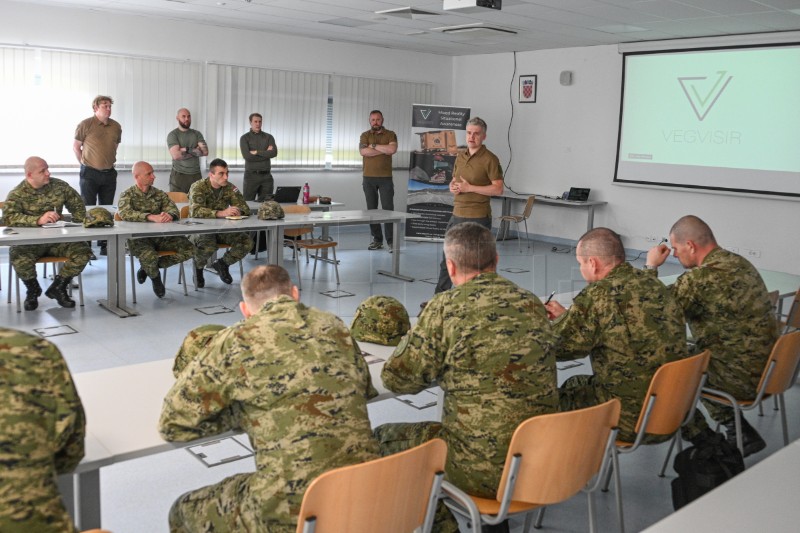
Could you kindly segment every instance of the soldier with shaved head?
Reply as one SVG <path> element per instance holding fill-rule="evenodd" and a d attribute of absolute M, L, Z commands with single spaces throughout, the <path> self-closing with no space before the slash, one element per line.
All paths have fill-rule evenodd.
<path fill-rule="evenodd" d="M 135 184 L 122 193 L 119 200 L 119 215 L 122 220 L 136 222 L 169 223 L 179 219 L 179 212 L 176 205 L 165 192 L 153 186 L 155 178 L 153 167 L 148 162 L 140 161 L 134 164 L 132 171 Z M 166 291 L 158 270 L 182 263 L 193 256 L 194 247 L 187 237 L 180 236 L 128 239 L 130 253 L 139 258 L 140 266 L 136 276 L 138 284 L 143 284 L 149 277 L 156 297 L 162 298 Z M 175 251 L 175 254 L 159 256 L 158 251 Z"/>
<path fill-rule="evenodd" d="M 632 443 L 636 438 L 635 427 L 647 389 L 653 375 L 662 364 L 684 357 L 686 353 L 686 334 L 680 308 L 660 281 L 625 262 L 625 251 L 619 235 L 607 228 L 596 228 L 581 236 L 576 249 L 576 256 L 582 276 L 590 284 L 576 296 L 569 310 L 554 300 L 545 305 L 557 336 L 556 357 L 560 360 L 570 360 L 590 354 L 593 374 L 572 376 L 559 389 L 561 410 L 579 409 L 599 404 L 614 398 L 621 400 L 622 407 L 619 425 L 621 438 Z"/>
<path fill-rule="evenodd" d="M 51 177 L 47 162 L 41 158 L 33 156 L 28 158 L 25 163 L 25 179 L 8 193 L 3 210 L 4 225 L 22 227 L 39 227 L 62 220 L 65 207 L 71 213 L 73 222 L 83 222 L 86 215 L 85 205 L 80 196 L 66 181 Z M 26 287 L 27 293 L 24 303 L 24 309 L 29 312 L 38 308 L 38 297 L 43 293 L 36 277 L 36 261 L 45 256 L 60 256 L 68 258 L 45 293 L 48 297 L 56 300 L 61 307 L 74 308 L 75 304 L 68 292 L 72 278 L 82 272 L 89 260 L 91 252 L 88 242 L 62 242 L 14 246 L 10 247 L 9 256 L 11 264 Z"/>
<path fill-rule="evenodd" d="M 234 429 L 246 432 L 255 451 L 256 472 L 234 475 L 219 483 L 183 494 L 173 505 L 169 517 L 171 532 L 205 531 L 293 533 L 297 526 L 297 516 L 306 487 L 319 475 L 328 470 L 377 458 L 378 446 L 372 435 L 366 407 L 367 399 L 377 394 L 371 383 L 368 367 L 344 323 L 332 314 L 310 308 L 299 302 L 299 292 L 282 266 L 259 266 L 246 275 L 241 285 L 244 300 L 240 305 L 244 320 L 213 335 L 193 335 L 204 347 L 183 360 L 176 382 L 165 398 L 159 426 L 162 435 L 169 441 L 185 441 Z"/>
<path fill-rule="evenodd" d="M 762 373 L 778 334 L 776 320 L 765 284 L 755 267 L 743 257 L 720 248 L 711 229 L 699 216 L 687 215 L 678 220 L 669 231 L 672 253 L 686 270 L 670 289 L 680 306 L 699 350 L 709 349 L 711 353 L 706 386 L 726 392 L 741 400 L 753 399 Z M 729 442 L 736 447 L 734 414 L 732 409 L 708 402 L 703 402 L 710 416 L 725 427 Z M 744 456 L 761 451 L 766 445 L 756 430 L 742 416 L 742 428 Z M 671 250 L 665 245 L 659 245 L 648 252 L 646 266 L 654 272 L 667 260 Z M 703 416 L 698 411 L 693 422 L 687 428 L 686 438 L 694 438 L 710 431 Z"/>

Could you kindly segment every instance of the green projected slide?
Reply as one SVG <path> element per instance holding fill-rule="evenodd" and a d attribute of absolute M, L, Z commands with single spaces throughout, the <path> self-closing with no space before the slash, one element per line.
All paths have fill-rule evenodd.
<path fill-rule="evenodd" d="M 716 189 L 774 194 L 800 195 L 800 45 L 785 46 L 627 54 L 624 58 L 623 100 L 615 181 Z"/>

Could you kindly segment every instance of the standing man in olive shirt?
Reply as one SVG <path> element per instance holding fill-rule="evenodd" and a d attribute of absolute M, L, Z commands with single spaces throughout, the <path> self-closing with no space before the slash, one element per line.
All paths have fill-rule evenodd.
<path fill-rule="evenodd" d="M 487 125 L 479 116 L 468 120 L 466 131 L 467 149 L 458 153 L 449 187 L 454 196 L 454 209 L 447 226 L 448 231 L 452 226 L 465 222 L 475 222 L 491 230 L 492 224 L 490 200 L 492 196 L 500 195 L 503 191 L 503 177 L 499 159 L 483 145 L 486 137 Z M 452 285 L 447 269 L 446 260 L 444 256 L 440 265 L 440 272 L 435 294 L 451 289 Z"/>
<path fill-rule="evenodd" d="M 190 128 L 191 124 L 191 112 L 185 108 L 180 108 L 177 113 L 178 127 L 169 133 L 167 139 L 168 148 L 172 159 L 172 169 L 169 182 L 170 192 L 183 192 L 188 194 L 190 188 L 193 183 L 202 179 L 200 164 L 200 157 L 208 156 L 208 148 L 202 134 L 198 131 Z"/>
<path fill-rule="evenodd" d="M 246 201 L 256 200 L 262 202 L 272 195 L 274 186 L 274 180 L 271 174 L 271 158 L 277 157 L 278 151 L 274 137 L 270 134 L 262 131 L 262 115 L 253 112 L 249 117 L 251 130 L 240 137 L 240 149 L 245 162 L 245 168 L 243 182 L 243 196 Z"/>
<path fill-rule="evenodd" d="M 383 128 L 383 116 L 380 110 L 372 110 L 369 115 L 370 129 L 361 134 L 359 144 L 359 151 L 363 158 L 363 186 L 368 210 L 377 209 L 379 197 L 382 210 L 394 210 L 393 198 L 394 192 L 392 177 L 392 156 L 397 150 L 397 138 L 395 132 Z M 372 240 L 367 249 L 376 250 L 383 248 L 384 237 L 380 224 L 370 224 Z M 393 226 L 388 222 L 385 226 L 385 235 L 387 244 L 391 250 L 393 242 Z"/>
<path fill-rule="evenodd" d="M 110 118 L 113 100 L 110 96 L 97 95 L 92 104 L 94 115 L 80 122 L 76 129 L 73 150 L 80 165 L 80 193 L 86 206 L 113 204 L 116 188 L 117 173 L 114 167 L 118 145 L 121 141 L 121 127 L 119 123 Z M 106 255 L 106 241 L 98 241 L 101 255 Z"/>

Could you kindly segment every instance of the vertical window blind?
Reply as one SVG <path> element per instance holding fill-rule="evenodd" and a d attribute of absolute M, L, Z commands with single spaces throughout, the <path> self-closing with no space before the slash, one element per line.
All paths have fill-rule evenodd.
<path fill-rule="evenodd" d="M 0 132 L 0 166 L 21 166 L 29 155 L 37 155 L 46 159 L 51 167 L 74 166 L 78 164 L 72 150 L 75 128 L 79 122 L 93 114 L 91 102 L 99 94 L 111 96 L 114 101 L 111 117 L 122 124 L 122 141 L 117 156 L 118 164 L 128 165 L 142 159 L 157 165 L 166 165 L 171 161 L 166 146 L 166 134 L 176 127 L 176 110 L 181 107 L 187 107 L 197 114 L 202 100 L 201 65 L 197 63 L 160 60 L 96 54 L 35 49 L 0 48 L 0 86 L 3 96 L 0 100 L 0 116 L 4 117 L 4 127 Z"/>
<path fill-rule="evenodd" d="M 123 125 L 122 143 L 117 154 L 117 166 L 129 166 L 142 159 L 162 168 L 172 163 L 166 145 L 167 133 L 176 127 L 176 110 L 186 106 L 192 113 L 192 126 L 203 133 L 209 145 L 209 159 L 220 156 L 233 166 L 243 165 L 238 139 L 249 130 L 248 116 L 255 111 L 263 116 L 263 129 L 275 137 L 279 153 L 273 167 L 326 168 L 358 167 L 362 164 L 358 149 L 359 134 L 369 128 L 368 113 L 375 108 L 384 113 L 385 127 L 398 133 L 398 153 L 393 160 L 396 167 L 406 166 L 415 139 L 411 132 L 411 104 L 433 102 L 433 84 L 198 62 L 167 60 L 36 48 L 0 47 L 0 116 L 4 117 L 4 127 L 0 132 L 0 167 L 19 168 L 28 156 L 40 155 L 54 168 L 78 165 L 72 149 L 76 124 L 92 115 L 91 102 L 98 93 L 114 98 L 112 117 Z"/>
<path fill-rule="evenodd" d="M 358 146 L 360 134 L 369 128 L 369 112 L 376 109 L 382 112 L 384 119 L 384 127 L 395 132 L 398 137 L 398 150 L 393 160 L 395 167 L 407 167 L 413 143 L 419 143 L 411 134 L 412 104 L 428 104 L 432 102 L 433 94 L 433 86 L 429 83 L 404 82 L 334 75 L 332 93 L 333 107 L 332 162 L 333 166 L 359 166 L 362 161 Z"/>

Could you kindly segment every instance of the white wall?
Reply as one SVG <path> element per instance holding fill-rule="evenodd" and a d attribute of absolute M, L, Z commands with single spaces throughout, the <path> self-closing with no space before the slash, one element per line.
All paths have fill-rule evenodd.
<path fill-rule="evenodd" d="M 435 101 L 449 98 L 451 91 L 452 58 L 443 56 L 260 32 L 242 30 L 131 15 L 116 15 L 89 10 L 50 7 L 0 0 L 3 25 L 0 44 L 49 47 L 173 59 L 183 59 L 243 65 L 433 83 Z M 317 172 L 292 173 L 283 176 L 280 172 L 275 175 L 277 183 L 293 184 L 300 180 L 310 182 L 312 193 L 326 193 L 354 208 L 366 208 L 359 173 Z M 395 171 L 396 207 L 405 207 L 406 172 Z M 0 182 L 0 197 L 4 198 L 8 191 L 19 182 L 19 174 L 3 176 Z M 202 131 L 203 115 L 193 110 L 193 126 Z M 118 184 L 118 193 L 129 185 L 124 172 Z M 36 155 L 33 147 L 29 153 L 20 154 L 20 165 L 28 155 Z M 166 177 L 158 182 L 162 188 L 167 189 L 168 173 L 164 173 Z M 369 127 L 368 118 L 365 114 L 364 129 Z M 406 165 L 407 161 L 395 161 L 395 165 Z M 59 141 L 72 144 L 72 138 Z M 72 181 L 74 177 L 58 175 Z M 87 117 L 91 105 L 87 101 Z"/>
<path fill-rule="evenodd" d="M 513 82 L 512 164 L 506 176 L 507 184 L 519 192 L 556 195 L 572 186 L 592 187 L 592 199 L 610 202 L 596 213 L 595 226 L 607 226 L 622 234 L 626 248 L 647 249 L 650 245 L 643 237 L 650 235 L 665 236 L 676 219 L 685 214 L 695 214 L 708 222 L 722 246 L 759 250 L 762 257 L 751 260 L 757 267 L 800 274 L 800 250 L 797 230 L 800 226 L 800 203 L 794 201 L 613 185 L 619 117 L 622 59 L 615 45 L 517 53 L 517 75 L 538 74 L 537 103 L 516 104 L 517 78 Z M 488 123 L 487 146 L 499 156 L 504 167 L 508 162 L 510 153 L 506 140 L 511 114 L 509 91 L 513 68 L 512 54 L 495 54 L 454 58 L 454 103 L 472 107 L 472 114 L 482 116 Z M 532 232 L 553 237 L 577 239 L 585 229 L 585 218 L 579 210 L 539 206 L 534 208 Z M 575 79 L 571 86 L 559 85 L 559 72 L 571 70 Z"/>

